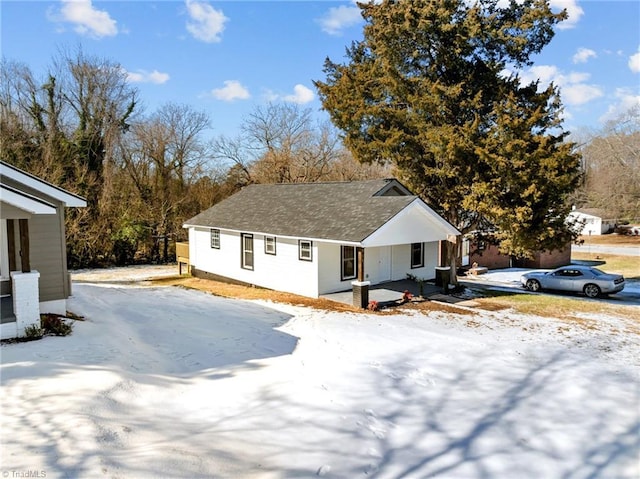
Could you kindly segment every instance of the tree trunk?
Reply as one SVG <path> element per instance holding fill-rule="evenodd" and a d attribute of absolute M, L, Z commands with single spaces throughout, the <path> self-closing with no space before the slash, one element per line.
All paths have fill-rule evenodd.
<path fill-rule="evenodd" d="M 449 241 L 444 241 L 445 259 L 444 264 L 450 267 L 450 275 L 447 283 L 456 286 L 458 285 L 457 274 L 457 265 L 458 261 L 459 253 L 461 249 L 461 237 L 455 237 L 457 243 L 453 243 Z M 445 291 L 447 288 L 445 284 Z"/>

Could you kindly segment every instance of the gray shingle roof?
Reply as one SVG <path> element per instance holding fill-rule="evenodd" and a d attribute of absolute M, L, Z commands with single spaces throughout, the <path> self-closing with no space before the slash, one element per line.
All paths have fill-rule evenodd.
<path fill-rule="evenodd" d="M 247 232 L 257 232 L 279 236 L 359 242 L 366 238 L 417 198 L 412 195 L 396 196 L 375 195 L 387 187 L 396 185 L 401 189 L 405 188 L 394 179 L 344 182 L 277 184 L 251 184 L 235 194 L 185 222 L 185 225 L 224 229 Z"/>
<path fill-rule="evenodd" d="M 572 211 L 582 213 L 590 215 L 604 219 L 613 219 L 616 217 L 603 209 L 595 208 L 580 208 Z"/>

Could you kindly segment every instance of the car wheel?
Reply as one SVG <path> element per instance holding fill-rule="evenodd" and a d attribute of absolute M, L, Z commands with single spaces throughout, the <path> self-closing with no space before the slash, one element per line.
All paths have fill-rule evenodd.
<path fill-rule="evenodd" d="M 586 296 L 590 298 L 595 298 L 599 296 L 600 296 L 601 292 L 600 288 L 597 285 L 593 284 L 588 284 L 584 286 L 583 291 Z"/>
<path fill-rule="evenodd" d="M 541 288 L 540 282 L 534 279 L 528 279 L 526 283 L 526 288 L 530 291 L 534 292 L 538 292 Z"/>

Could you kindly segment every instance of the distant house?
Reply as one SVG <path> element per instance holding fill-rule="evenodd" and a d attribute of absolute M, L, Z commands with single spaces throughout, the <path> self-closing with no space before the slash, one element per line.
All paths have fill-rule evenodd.
<path fill-rule="evenodd" d="M 439 242 L 460 235 L 456 229 L 395 179 L 365 181 L 289 184 L 263 184 L 247 186 L 241 191 L 185 222 L 184 226 L 189 232 L 189 259 L 191 272 L 196 276 L 219 277 L 310 297 L 393 280 L 405 279 L 408 273 L 420 278 L 432 279 L 439 264 Z"/>
<path fill-rule="evenodd" d="M 585 236 L 594 235 L 600 235 L 613 232 L 616 226 L 617 220 L 609 215 L 603 210 L 599 209 L 594 209 L 585 208 L 581 209 L 574 209 L 569 214 L 569 218 L 574 221 L 581 223 L 582 227 L 581 235 Z"/>
<path fill-rule="evenodd" d="M 0 338 L 5 339 L 23 336 L 25 327 L 35 324 L 39 325 L 40 313 L 52 313 L 64 315 L 66 311 L 66 301 L 71 289 L 67 266 L 64 212 L 65 207 L 86 207 L 86 201 L 82 198 L 55 186 L 4 162 L 0 162 L 0 270 L 1 316 Z"/>

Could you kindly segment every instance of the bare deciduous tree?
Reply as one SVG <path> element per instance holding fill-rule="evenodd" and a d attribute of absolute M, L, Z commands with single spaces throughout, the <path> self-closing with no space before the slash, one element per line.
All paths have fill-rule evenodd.
<path fill-rule="evenodd" d="M 284 183 L 377 178 L 388 174 L 388 167 L 377 165 L 359 165 L 344 148 L 337 130 L 327 122 L 318 124 L 314 122 L 309 109 L 300 109 L 297 105 L 283 104 L 270 104 L 265 107 L 257 107 L 242 124 L 242 134 L 236 139 L 221 137 L 216 140 L 214 149 L 218 159 L 226 161 L 233 165 L 233 175 L 239 187 L 249 183 Z"/>
<path fill-rule="evenodd" d="M 640 107 L 636 106 L 607 124 L 604 129 L 585 143 L 582 148 L 584 175 L 584 182 L 574 198 L 578 206 L 603 209 L 610 217 L 630 221 L 639 220 L 640 210 Z"/>

